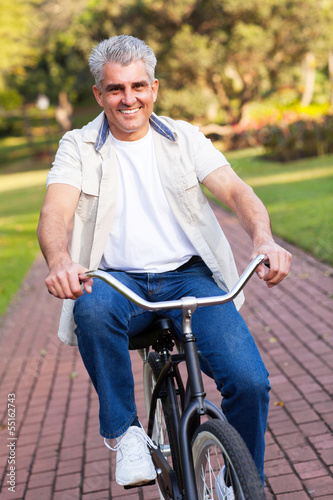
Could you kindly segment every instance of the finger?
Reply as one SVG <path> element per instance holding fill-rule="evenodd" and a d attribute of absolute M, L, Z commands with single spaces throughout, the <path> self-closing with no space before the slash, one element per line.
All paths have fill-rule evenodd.
<path fill-rule="evenodd" d="M 56 281 L 52 281 L 52 283 L 49 279 L 48 283 L 45 279 L 46 283 L 46 285 L 48 289 L 49 293 L 50 293 L 57 298 L 63 299 L 66 298 L 64 294 L 61 286 Z"/>
<path fill-rule="evenodd" d="M 292 259 L 292 255 L 290 252 L 286 251 L 285 250 L 284 257 L 284 265 L 283 270 L 286 276 L 287 276 L 290 270 L 291 263 Z"/>
<path fill-rule="evenodd" d="M 82 295 L 83 293 L 81 285 L 79 278 L 79 275 L 75 273 L 76 274 L 70 274 L 68 277 L 68 284 L 72 297 L 69 297 L 76 299 Z"/>
<path fill-rule="evenodd" d="M 87 293 L 91 293 L 92 292 L 93 278 L 89 277 L 84 273 L 85 274 L 79 274 L 79 279 L 81 283 L 83 283 L 84 288 Z"/>
<path fill-rule="evenodd" d="M 257 274 L 260 279 L 263 279 L 264 278 L 266 273 L 265 272 L 264 266 L 261 264 L 257 267 L 256 272 Z"/>
<path fill-rule="evenodd" d="M 47 287 L 49 292 L 53 295 L 58 298 L 63 298 L 62 288 L 59 284 L 56 275 L 51 273 L 45 278 L 45 283 Z"/>
<path fill-rule="evenodd" d="M 92 293 L 92 288 L 93 280 L 85 281 L 84 284 L 84 288 L 87 293 Z"/>
<path fill-rule="evenodd" d="M 275 255 L 270 257 L 270 272 L 266 275 L 265 280 L 269 287 L 275 286 L 278 284 L 288 275 L 290 267 L 291 258 L 291 254 L 286 251 L 280 251 Z"/>
<path fill-rule="evenodd" d="M 76 274 L 76 278 L 72 276 L 66 272 L 61 272 L 56 275 L 49 276 L 46 281 L 48 287 L 52 294 L 61 299 L 72 299 L 74 300 L 79 297 L 83 293 L 77 276 Z"/>
<path fill-rule="evenodd" d="M 80 282 L 84 282 L 89 281 L 94 279 L 90 277 L 85 273 L 79 273 L 78 277 Z"/>
<path fill-rule="evenodd" d="M 280 279 L 280 262 L 279 255 L 275 253 L 271 253 L 267 255 L 269 263 L 269 269 L 264 278 L 264 280 L 267 284 L 268 286 L 272 286 L 277 285 Z"/>
<path fill-rule="evenodd" d="M 54 286 L 51 286 L 46 283 L 46 287 L 47 287 L 49 293 L 55 297 L 57 298 L 61 298 L 58 295 L 58 294 Z"/>

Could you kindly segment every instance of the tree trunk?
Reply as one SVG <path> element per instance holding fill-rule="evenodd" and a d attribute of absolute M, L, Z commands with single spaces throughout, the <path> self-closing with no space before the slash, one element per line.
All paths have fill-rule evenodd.
<path fill-rule="evenodd" d="M 303 62 L 303 69 L 304 89 L 301 101 L 301 106 L 305 107 L 310 105 L 312 101 L 314 91 L 316 71 L 316 62 L 314 54 L 312 52 L 308 52 L 305 56 Z"/>
<path fill-rule="evenodd" d="M 333 49 L 331 49 L 329 53 L 329 59 L 328 63 L 329 71 L 330 92 L 330 107 L 332 111 L 333 109 Z"/>
<path fill-rule="evenodd" d="M 69 131 L 72 127 L 72 121 L 73 107 L 69 101 L 68 94 L 64 91 L 59 92 L 59 103 L 55 111 L 55 117 L 57 122 L 60 126 L 63 132 Z"/>

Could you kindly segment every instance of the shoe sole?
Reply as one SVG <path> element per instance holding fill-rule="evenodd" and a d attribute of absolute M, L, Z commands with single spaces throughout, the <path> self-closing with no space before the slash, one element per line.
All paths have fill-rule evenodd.
<path fill-rule="evenodd" d="M 124 489 L 128 490 L 129 489 L 145 486 L 153 485 L 157 483 L 156 482 L 154 478 L 153 480 L 149 480 L 145 482 L 136 483 L 131 485 L 123 485 Z"/>

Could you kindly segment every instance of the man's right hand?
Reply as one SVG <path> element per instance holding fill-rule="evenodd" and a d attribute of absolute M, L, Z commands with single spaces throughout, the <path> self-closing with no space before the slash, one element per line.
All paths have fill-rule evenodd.
<path fill-rule="evenodd" d="M 45 280 L 46 285 L 50 293 L 56 297 L 62 299 L 71 299 L 75 300 L 83 294 L 81 286 L 82 281 L 84 288 L 87 293 L 91 293 L 92 289 L 93 279 L 83 276 L 88 269 L 77 263 L 72 262 L 69 258 L 69 260 L 63 261 L 51 267 L 48 275 Z"/>

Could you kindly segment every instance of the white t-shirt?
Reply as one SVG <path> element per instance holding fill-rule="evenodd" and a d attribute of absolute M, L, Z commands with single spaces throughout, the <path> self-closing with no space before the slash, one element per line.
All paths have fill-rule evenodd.
<path fill-rule="evenodd" d="M 161 273 L 175 269 L 186 262 L 194 255 L 198 253 L 178 223 L 172 212 L 165 194 L 159 175 L 155 153 L 153 135 L 150 128 L 148 134 L 140 140 L 124 142 L 116 139 L 110 135 L 108 139 L 112 141 L 115 148 L 119 165 L 118 188 L 118 201 L 116 215 L 111 228 L 109 237 L 100 266 L 103 269 L 116 269 L 134 272 L 142 272 Z"/>

